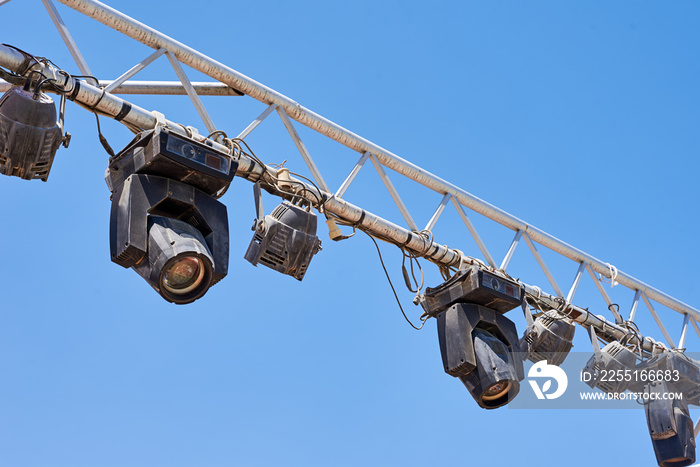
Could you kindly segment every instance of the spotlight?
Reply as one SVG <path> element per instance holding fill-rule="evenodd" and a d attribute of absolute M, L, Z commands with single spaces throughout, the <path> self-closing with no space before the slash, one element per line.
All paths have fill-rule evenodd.
<path fill-rule="evenodd" d="M 562 365 L 573 345 L 572 341 L 575 333 L 575 326 L 567 319 L 561 316 L 544 313 L 532 322 L 530 314 L 529 322 L 523 337 L 520 342 L 521 350 L 528 359 L 535 363 L 542 360 L 546 360 L 551 365 Z M 531 313 L 526 309 L 526 317 Z"/>
<path fill-rule="evenodd" d="M 39 89 L 30 91 L 31 80 L 27 80 L 24 88 L 13 86 L 0 99 L 0 173 L 10 176 L 16 176 L 26 180 L 39 179 L 46 182 L 57 150 L 63 140 L 62 133 L 62 122 L 57 124 L 55 102 Z"/>
<path fill-rule="evenodd" d="M 443 364 L 446 373 L 459 378 L 475 400 L 482 408 L 491 409 L 505 405 L 519 393 L 519 383 L 523 378 L 522 360 L 513 358 L 513 354 L 517 349 L 517 333 L 514 324 L 501 314 L 482 306 L 462 303 L 453 305 L 448 309 L 437 314 L 438 328 L 438 336 Z"/>
<path fill-rule="evenodd" d="M 292 203 L 288 201 L 284 201 L 274 209 L 270 215 L 262 216 L 262 201 L 260 196 L 259 185 L 255 184 L 254 190 L 258 216 L 253 226 L 254 235 L 245 254 L 245 259 L 255 266 L 259 263 L 286 275 L 290 275 L 300 281 L 303 279 L 311 260 L 316 253 L 321 250 L 321 240 L 316 236 L 317 226 L 317 216 L 309 209 Z"/>
<path fill-rule="evenodd" d="M 140 275 L 166 300 L 178 304 L 187 304 L 203 296 L 210 287 L 226 276 L 228 269 L 228 221 L 226 207 L 214 198 L 228 187 L 237 167 L 236 163 L 228 157 L 197 141 L 172 133 L 164 127 L 140 134 L 111 161 L 106 179 L 113 189 L 110 228 L 110 245 L 112 261 L 126 268 L 131 267 Z"/>
<path fill-rule="evenodd" d="M 630 388 L 630 381 L 625 381 L 625 378 L 612 377 L 609 375 L 617 375 L 619 370 L 624 375 L 626 370 L 628 374 L 635 368 L 636 360 L 635 354 L 617 341 L 612 342 L 608 344 L 601 350 L 597 346 L 597 339 L 594 345 L 594 354 L 589 360 L 583 370 L 581 376 L 582 380 L 592 388 L 598 388 L 607 393 L 619 394 Z"/>
<path fill-rule="evenodd" d="M 212 284 L 214 260 L 201 232 L 186 222 L 159 216 L 150 216 L 148 220 L 148 238 L 147 259 L 134 265 L 134 270 L 147 280 L 166 300 L 178 303 L 188 303 L 202 296 Z"/>
<path fill-rule="evenodd" d="M 521 304 L 522 298 L 521 288 L 514 282 L 474 267 L 460 271 L 447 282 L 436 288 L 426 290 L 424 303 L 427 313 L 437 318 L 438 338 L 445 372 L 460 379 L 477 403 L 484 409 L 494 409 L 505 405 L 516 396 L 524 376 L 522 359 L 514 357 L 519 348 L 517 333 L 514 323 L 505 317 L 502 313 Z"/>
<path fill-rule="evenodd" d="M 692 421 L 685 402 L 677 399 L 663 398 L 669 395 L 669 390 L 673 392 L 674 386 L 663 381 L 652 382 L 646 386 L 643 393 L 645 397 L 644 404 L 647 423 L 658 465 L 662 467 L 681 467 L 688 466 L 694 463 L 696 458 L 695 450 L 696 446 Z"/>

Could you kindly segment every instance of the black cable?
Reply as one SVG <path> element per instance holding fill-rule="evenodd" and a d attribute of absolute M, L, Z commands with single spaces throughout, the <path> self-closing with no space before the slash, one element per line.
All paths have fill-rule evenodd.
<path fill-rule="evenodd" d="M 317 185 L 310 179 L 298 173 L 292 172 L 290 172 L 290 175 L 292 175 L 296 176 L 305 180 L 313 186 L 317 191 L 321 198 L 318 202 L 319 206 L 319 211 L 322 207 L 325 212 L 325 204 L 327 200 L 325 196 Z M 306 191 L 310 193 L 312 193 L 307 190 Z M 314 196 L 316 197 L 315 193 Z"/>
<path fill-rule="evenodd" d="M 380 249 L 376 241 L 373 236 L 368 233 L 363 231 L 374 243 L 378 253 L 381 264 L 391 288 L 397 303 L 400 309 L 403 316 L 410 326 L 416 330 L 421 330 L 428 319 L 422 321 L 421 327 L 416 327 L 410 320 L 407 316 L 401 304 L 398 296 L 392 282 L 385 265 L 382 257 Z"/>
<path fill-rule="evenodd" d="M 100 96 L 91 109 L 94 114 L 96 118 L 99 140 L 105 150 L 111 158 L 115 158 L 115 153 L 104 136 L 101 131 L 100 123 L 97 109 L 96 108 L 103 98 L 106 92 L 104 87 L 102 88 L 102 92 Z"/>
<path fill-rule="evenodd" d="M 418 256 L 408 251 L 403 247 L 399 247 L 402 252 L 403 257 L 402 262 L 402 271 L 408 290 L 413 293 L 419 293 L 424 284 L 424 276 L 422 268 L 418 260 Z M 421 274 L 421 279 L 420 284 L 416 277 L 414 267 L 414 260 Z M 410 271 L 411 275 L 409 278 L 408 272 L 405 266 L 405 262 L 406 258 L 409 258 Z M 413 285 L 410 281 L 411 277 L 415 286 L 415 290 L 413 289 Z"/>
<path fill-rule="evenodd" d="M 328 201 L 318 186 L 310 179 L 300 174 L 289 171 L 290 175 L 296 176 L 305 180 L 317 190 L 318 195 L 308 190 L 303 183 L 293 180 L 289 180 L 286 182 L 296 184 L 302 187 L 302 192 L 313 195 L 316 200 L 316 204 L 306 196 L 295 194 L 296 196 L 300 196 L 308 202 L 310 206 L 317 204 L 319 208 L 319 211 L 325 211 L 325 203 Z M 279 179 L 270 174 L 266 164 L 256 155 L 245 140 L 238 138 L 232 138 L 231 142 L 240 146 L 241 142 L 246 148 L 249 156 L 262 167 L 263 171 L 261 175 L 261 180 L 266 175 L 278 181 Z M 219 131 L 215 131 L 210 136 L 219 133 L 224 133 Z"/>
<path fill-rule="evenodd" d="M 35 97 L 38 96 L 41 91 L 41 89 L 44 84 L 45 83 L 50 82 L 48 83 L 54 84 L 54 89 L 55 87 L 56 80 L 52 78 L 46 78 L 36 83 L 34 89 L 34 93 Z"/>
<path fill-rule="evenodd" d="M 99 80 L 95 77 L 91 75 L 73 75 L 73 78 L 79 78 L 90 79 L 94 80 L 96 84 L 94 85 L 97 87 L 99 87 Z"/>
<path fill-rule="evenodd" d="M 10 71 L 7 71 L 1 68 L 0 69 L 0 78 L 14 85 L 22 85 L 26 78 L 21 75 L 16 74 Z"/>

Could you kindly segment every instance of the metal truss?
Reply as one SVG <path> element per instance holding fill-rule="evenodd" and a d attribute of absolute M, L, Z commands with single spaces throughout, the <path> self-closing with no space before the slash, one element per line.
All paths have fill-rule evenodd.
<path fill-rule="evenodd" d="M 238 139 L 244 139 L 275 111 L 281 120 L 312 175 L 316 187 L 297 181 L 324 200 L 324 209 L 354 226 L 402 247 L 442 267 L 457 267 L 476 260 L 458 250 L 433 242 L 433 232 L 446 208 L 452 205 L 479 249 L 485 263 L 495 270 L 506 272 L 517 248 L 523 239 L 550 284 L 553 295 L 537 287 L 522 283 L 528 293 L 552 302 L 565 303 L 573 320 L 586 327 L 593 327 L 599 337 L 609 341 L 629 337 L 628 322 L 634 322 L 641 300 L 664 336 L 666 344 L 647 338 L 636 342 L 645 352 L 684 350 L 689 326 L 700 336 L 700 311 L 531 225 L 300 105 L 295 101 L 211 58 L 99 2 L 92 0 L 56 0 L 61 3 L 122 33 L 155 50 L 114 80 L 82 83 L 74 99 L 84 106 L 128 124 L 133 128 L 147 129 L 166 124 L 178 132 L 183 126 L 165 119 L 161 113 L 148 111 L 119 98 L 115 94 L 188 94 L 209 134 L 216 132 L 217 128 L 198 96 L 246 96 L 257 100 L 265 106 L 260 115 L 238 134 Z M 296 129 L 293 120 L 357 152 L 360 157 L 342 184 L 334 191 L 329 187 Z M 406 226 L 399 226 L 346 201 L 344 195 L 369 159 L 403 217 Z M 421 230 L 387 174 L 387 168 L 437 193 L 441 198 L 425 228 Z M 504 257 L 499 264 L 484 243 L 468 214 L 476 212 L 514 232 L 514 237 Z M 591 313 L 586 309 L 573 304 L 577 290 L 585 276 L 590 276 L 610 312 L 611 320 Z M 578 267 L 568 290 L 562 289 L 549 268 L 538 248 L 545 248 L 570 260 Z M 42 1 L 83 75 L 93 75 L 52 1 Z M 150 81 L 131 81 L 134 76 L 162 56 L 167 57 L 180 82 Z M 603 279 L 634 291 L 634 298 L 626 319 L 604 288 Z M 678 312 L 682 321 L 682 333 L 675 342 L 656 310 L 655 303 Z M 251 181 L 261 180 L 264 172 L 278 174 L 275 168 L 263 167 L 243 154 L 238 171 Z M 13 49 L 0 45 L 0 65 L 16 70 L 24 60 L 24 55 Z M 186 65 L 211 77 L 215 82 L 191 82 L 182 65 Z M 68 79 L 44 63 L 42 72 L 58 79 Z M 229 151 L 220 138 L 210 143 L 222 151 Z M 0 91 L 10 87 L 8 83 L 0 82 Z"/>

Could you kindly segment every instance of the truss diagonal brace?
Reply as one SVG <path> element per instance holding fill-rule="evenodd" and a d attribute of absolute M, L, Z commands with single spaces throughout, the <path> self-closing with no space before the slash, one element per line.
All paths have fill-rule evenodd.
<path fill-rule="evenodd" d="M 679 341 L 678 347 L 679 349 L 683 349 L 685 348 L 685 344 L 688 327 L 689 325 L 690 317 L 687 313 L 684 317 L 683 322 L 681 334 Z"/>
<path fill-rule="evenodd" d="M 471 234 L 481 252 L 488 263 L 492 268 L 497 268 L 495 261 L 486 247 L 471 221 L 467 215 L 463 208 L 459 203 L 453 195 L 452 197 L 452 201 L 454 205 L 457 210 L 459 215 Z"/>
<path fill-rule="evenodd" d="M 424 230 L 428 231 L 432 231 L 439 218 L 444 210 L 452 195 L 448 193 L 449 194 L 445 194 L 438 207 L 435 212 L 426 226 Z"/>
<path fill-rule="evenodd" d="M 80 52 L 76 44 L 63 20 L 59 14 L 51 0 L 42 0 L 58 31 L 82 74 L 88 76 L 92 76 L 92 73 L 84 58 Z"/>
<path fill-rule="evenodd" d="M 335 194 L 335 197 L 342 198 L 345 193 L 358 174 L 360 170 L 364 165 L 367 160 L 370 156 L 371 153 L 365 152 L 360 158 L 356 164 L 353 168 L 351 172 Z"/>
<path fill-rule="evenodd" d="M 583 272 L 586 267 L 586 262 L 581 262 L 577 271 L 576 275 L 569 292 L 566 297 L 566 302 L 570 303 L 572 302 L 581 280 Z"/>
<path fill-rule="evenodd" d="M 515 235 L 507 252 L 499 268 L 505 272 L 511 260 L 517 246 L 523 234 L 523 230 L 517 230 Z"/>
<path fill-rule="evenodd" d="M 237 136 L 237 139 L 244 139 L 268 117 L 271 112 L 277 108 L 277 104 L 271 104 L 250 124 Z"/>
<path fill-rule="evenodd" d="M 179 61 L 169 52 L 165 52 L 173 68 L 198 112 L 210 134 L 216 132 L 216 128 L 199 97 L 193 87 L 189 79 L 181 66 Z"/>
<path fill-rule="evenodd" d="M 563 293 L 540 254 L 535 245 L 530 238 L 526 231 L 525 233 L 524 231 L 523 236 L 530 249 L 547 278 L 550 283 L 559 297 L 564 297 Z"/>
<path fill-rule="evenodd" d="M 330 191 L 321 174 L 302 141 L 284 109 L 277 107 L 277 111 L 281 118 L 285 127 L 292 138 L 296 146 L 311 172 L 316 182 L 323 191 L 328 192 Z"/>
<path fill-rule="evenodd" d="M 113 81 L 105 88 L 106 92 L 111 92 L 136 74 L 154 61 L 166 52 L 166 48 L 160 48 L 153 53 L 119 77 Z"/>
<path fill-rule="evenodd" d="M 673 349 L 677 348 L 674 342 L 663 323 L 659 317 L 657 313 L 646 294 L 642 293 L 641 295 L 649 310 L 661 331 L 664 336 Z"/>
<path fill-rule="evenodd" d="M 410 229 L 415 232 L 419 231 L 417 224 L 416 224 L 392 183 L 388 177 L 381 164 L 375 156 L 374 154 L 370 154 L 370 158 L 375 168 L 390 194 L 395 203 L 396 204 Z"/>

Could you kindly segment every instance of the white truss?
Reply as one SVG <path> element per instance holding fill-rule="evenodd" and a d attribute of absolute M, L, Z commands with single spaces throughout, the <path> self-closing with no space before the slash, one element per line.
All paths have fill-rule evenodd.
<path fill-rule="evenodd" d="M 62 3 L 154 49 L 153 53 L 131 67 L 116 79 L 82 86 L 81 93 L 76 100 L 89 107 L 99 101 L 97 110 L 111 117 L 119 114 L 126 102 L 113 94 L 188 94 L 208 131 L 212 133 L 217 129 L 200 99 L 199 95 L 246 95 L 263 103 L 267 108 L 237 136 L 243 140 L 275 110 L 279 116 L 320 189 L 330 198 L 325 208 L 351 222 L 363 221 L 357 226 L 407 248 L 439 265 L 457 266 L 466 259 L 460 250 L 449 248 L 432 241 L 432 233 L 450 201 L 476 243 L 485 261 L 492 267 L 506 271 L 519 243 L 523 238 L 547 279 L 555 295 L 571 303 L 586 270 L 612 314 L 613 322 L 585 313 L 577 321 L 585 326 L 592 325 L 612 338 L 627 332 L 618 326 L 624 321 L 600 281 L 604 277 L 636 292 L 627 320 L 634 321 L 641 297 L 671 349 L 683 348 L 690 324 L 700 336 L 698 310 L 539 229 L 455 186 L 300 105 L 291 99 L 99 2 L 91 0 L 57 0 Z M 358 152 L 360 158 L 340 187 L 333 194 L 295 128 L 292 119 Z M 346 202 L 342 197 L 369 159 L 401 213 L 407 228 L 395 225 Z M 438 193 L 442 198 L 429 222 L 422 233 L 386 172 L 386 167 Z M 498 266 L 469 217 L 468 211 L 477 212 L 515 232 L 514 238 L 504 258 Z M 579 265 L 570 290 L 565 294 L 538 250 L 538 245 L 568 258 Z M 42 0 L 61 36 L 82 73 L 88 76 L 92 73 L 52 1 Z M 181 82 L 149 81 L 130 81 L 134 76 L 162 56 L 167 58 Z M 682 321 L 682 332 L 677 345 L 656 311 L 653 301 L 680 313 Z M 123 121 L 140 128 L 153 128 L 161 116 L 133 105 Z M 0 46 L 0 60 L 2 65 L 9 68 L 17 67 L 24 57 L 16 51 Z M 187 65 L 208 75 L 216 81 L 211 83 L 191 82 L 181 64 Z M 247 161 L 253 171 L 261 169 L 251 161 Z M 166 120 L 166 124 L 174 128 L 181 126 Z M 10 85 L 0 81 L 0 91 Z"/>

